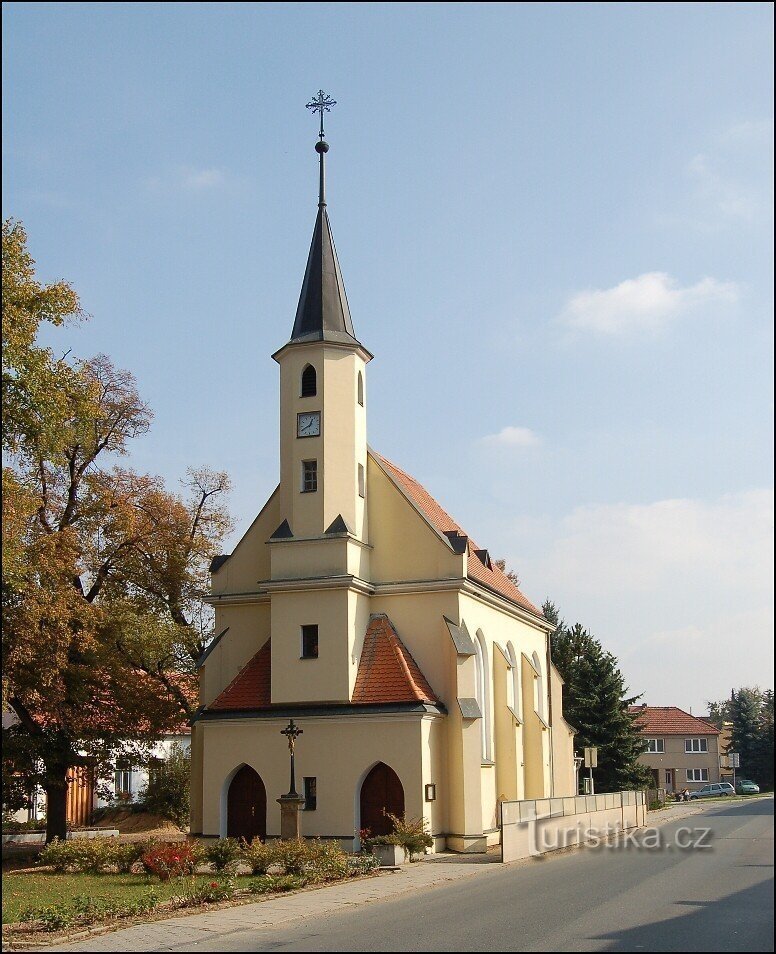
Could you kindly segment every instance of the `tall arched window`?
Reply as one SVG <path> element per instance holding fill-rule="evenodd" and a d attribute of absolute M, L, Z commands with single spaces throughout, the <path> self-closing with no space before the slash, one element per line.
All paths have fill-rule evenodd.
<path fill-rule="evenodd" d="M 315 368 L 311 365 L 307 365 L 302 372 L 301 383 L 301 397 L 315 396 L 317 393 L 317 377 Z"/>
<path fill-rule="evenodd" d="M 481 737 L 482 757 L 483 761 L 492 761 L 491 728 L 490 686 L 487 645 L 481 630 L 477 630 L 475 641 L 476 697 L 482 714 L 481 725 Z"/>
<path fill-rule="evenodd" d="M 511 670 L 507 675 L 511 685 L 511 692 L 508 691 L 508 699 L 511 694 L 512 701 L 511 705 L 518 718 L 522 719 L 522 694 L 521 687 L 520 670 L 518 666 L 518 658 L 513 645 L 510 641 L 507 645 L 507 656 L 510 662 Z"/>
<path fill-rule="evenodd" d="M 545 715 L 544 698 L 544 682 L 543 669 L 538 655 L 535 651 L 532 655 L 533 664 L 538 676 L 534 681 L 535 691 L 534 698 L 535 710 L 542 719 L 546 719 Z"/>
<path fill-rule="evenodd" d="M 364 389 L 363 374 L 359 370 L 357 380 L 357 400 L 359 405 L 364 406 Z"/>

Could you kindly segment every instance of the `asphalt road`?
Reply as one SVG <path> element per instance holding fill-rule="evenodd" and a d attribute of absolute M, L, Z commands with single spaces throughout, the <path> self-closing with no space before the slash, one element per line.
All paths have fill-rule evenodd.
<path fill-rule="evenodd" d="M 279 929 L 247 931 L 217 936 L 185 950 L 210 951 L 674 951 L 750 952 L 773 951 L 773 799 L 708 806 L 703 813 L 660 826 L 660 847 L 624 845 L 582 849 L 519 865 L 491 866 L 483 876 L 423 891 L 413 897 L 372 904 Z M 700 838 L 699 847 L 683 847 L 688 841 Z M 705 836 L 690 829 L 711 829 Z"/>

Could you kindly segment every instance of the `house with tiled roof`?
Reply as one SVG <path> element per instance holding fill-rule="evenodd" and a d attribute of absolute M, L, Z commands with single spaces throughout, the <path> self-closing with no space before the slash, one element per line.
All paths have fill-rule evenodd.
<path fill-rule="evenodd" d="M 674 706 L 657 707 L 645 705 L 631 706 L 631 713 L 636 717 L 635 722 L 646 742 L 647 750 L 638 760 L 651 770 L 655 788 L 665 788 L 668 793 L 686 790 L 693 791 L 705 785 L 720 781 L 721 731 L 713 723 Z"/>
<path fill-rule="evenodd" d="M 391 824 L 385 813 L 425 818 L 436 847 L 478 852 L 497 840 L 500 800 L 574 794 L 573 730 L 562 717 L 562 682 L 548 656 L 551 626 L 534 603 L 415 478 L 367 444 L 367 366 L 373 356 L 356 337 L 333 241 L 323 188 L 326 144 L 320 141 L 320 204 L 290 340 L 273 355 L 280 368 L 280 482 L 232 553 L 212 560 L 210 603 L 215 611 L 217 636 L 200 660 L 200 710 L 192 729 L 192 832 L 205 836 L 275 837 L 280 835 L 281 809 L 277 801 L 289 786 L 288 750 L 281 732 L 292 718 L 302 732 L 295 751 L 296 778 L 304 804 L 300 817 L 302 835 L 338 839 L 348 848 L 358 848 L 363 832 L 387 833 Z"/>

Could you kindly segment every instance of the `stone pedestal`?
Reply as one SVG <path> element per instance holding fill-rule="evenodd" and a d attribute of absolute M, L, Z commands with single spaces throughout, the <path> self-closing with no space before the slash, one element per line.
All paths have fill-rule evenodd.
<path fill-rule="evenodd" d="M 303 796 L 293 795 L 284 795 L 277 799 L 281 809 L 281 819 L 280 836 L 282 840 L 297 839 L 301 837 L 299 812 L 306 801 Z"/>

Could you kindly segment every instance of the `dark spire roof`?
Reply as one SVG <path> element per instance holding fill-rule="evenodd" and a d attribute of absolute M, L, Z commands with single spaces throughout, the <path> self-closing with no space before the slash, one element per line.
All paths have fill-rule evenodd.
<path fill-rule="evenodd" d="M 349 309 L 343 280 L 336 254 L 325 202 L 320 202 L 292 334 L 291 341 L 327 340 L 358 344 L 354 331 Z"/>
<path fill-rule="evenodd" d="M 322 340 L 359 344 L 355 336 L 343 281 L 338 261 L 326 208 L 325 191 L 325 158 L 330 146 L 324 139 L 323 116 L 335 102 L 320 90 L 318 95 L 307 107 L 320 112 L 320 128 L 319 141 L 314 145 L 319 157 L 319 194 L 318 211 L 300 297 L 290 342 Z"/>

